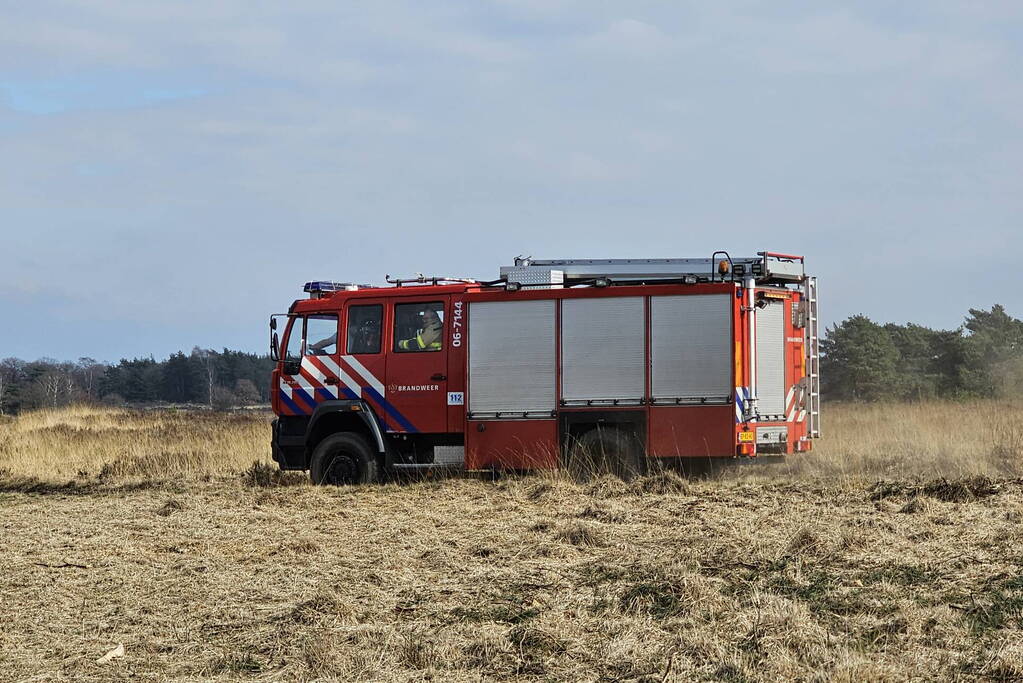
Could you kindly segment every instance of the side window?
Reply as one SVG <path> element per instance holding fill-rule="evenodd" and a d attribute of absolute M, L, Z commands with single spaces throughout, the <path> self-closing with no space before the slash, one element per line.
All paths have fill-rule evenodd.
<path fill-rule="evenodd" d="M 442 302 L 399 304 L 395 306 L 394 352 L 422 352 L 441 351 L 443 342 L 444 306 Z"/>
<path fill-rule="evenodd" d="M 331 355 L 337 353 L 338 315 L 327 315 L 319 314 L 308 316 L 306 320 L 306 342 L 305 355 Z"/>
<path fill-rule="evenodd" d="M 300 317 L 293 317 L 291 323 L 288 335 L 287 345 L 284 356 L 284 360 L 297 361 L 301 359 L 302 353 L 302 344 L 304 336 L 304 318 Z"/>
<path fill-rule="evenodd" d="M 373 305 L 351 306 L 348 311 L 347 344 L 347 354 L 375 354 L 381 352 L 381 334 L 383 310 L 383 305 Z"/>

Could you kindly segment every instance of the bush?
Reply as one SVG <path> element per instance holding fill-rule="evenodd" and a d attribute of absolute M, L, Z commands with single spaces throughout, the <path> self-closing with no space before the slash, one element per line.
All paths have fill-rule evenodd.
<path fill-rule="evenodd" d="M 238 399 L 232 391 L 224 387 L 216 386 L 213 389 L 210 403 L 212 408 L 219 411 L 225 411 L 230 409 L 238 404 Z"/>
<path fill-rule="evenodd" d="M 251 466 L 242 473 L 243 482 L 248 486 L 261 488 L 302 485 L 309 483 L 308 479 L 300 473 L 294 472 L 284 472 L 274 465 L 255 460 Z"/>
<path fill-rule="evenodd" d="M 252 405 L 260 402 L 261 396 L 253 381 L 246 379 L 239 379 L 236 383 L 234 389 L 234 393 L 239 405 Z"/>

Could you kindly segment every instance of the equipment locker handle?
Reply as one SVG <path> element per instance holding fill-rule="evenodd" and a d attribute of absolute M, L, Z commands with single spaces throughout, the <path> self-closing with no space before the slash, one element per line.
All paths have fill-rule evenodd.
<path fill-rule="evenodd" d="M 430 379 L 434 381 L 441 381 L 446 380 L 446 375 L 445 375 L 441 373 L 436 373 L 432 375 Z"/>

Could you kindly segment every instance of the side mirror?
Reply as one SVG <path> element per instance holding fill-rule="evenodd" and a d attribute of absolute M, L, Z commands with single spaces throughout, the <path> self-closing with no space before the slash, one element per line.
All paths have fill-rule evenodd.
<path fill-rule="evenodd" d="M 275 361 L 279 361 L 281 358 L 281 352 L 279 338 L 276 331 L 278 328 L 278 318 L 285 318 L 287 314 L 274 314 L 270 316 L 269 323 L 269 327 L 271 332 L 270 343 L 270 356 Z"/>

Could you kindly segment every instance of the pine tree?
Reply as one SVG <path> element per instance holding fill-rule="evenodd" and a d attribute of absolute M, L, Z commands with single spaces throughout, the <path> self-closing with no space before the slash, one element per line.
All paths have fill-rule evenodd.
<path fill-rule="evenodd" d="M 896 397 L 898 393 L 898 368 L 899 352 L 888 331 L 863 315 L 856 315 L 826 330 L 825 338 L 821 342 L 821 363 L 822 391 L 829 399 L 875 400 Z"/>

